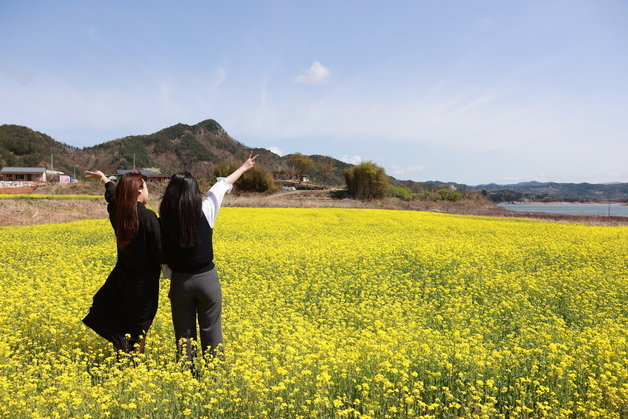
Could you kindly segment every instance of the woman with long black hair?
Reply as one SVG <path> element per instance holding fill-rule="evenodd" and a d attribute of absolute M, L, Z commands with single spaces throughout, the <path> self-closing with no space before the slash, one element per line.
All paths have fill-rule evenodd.
<path fill-rule="evenodd" d="M 105 196 L 109 218 L 115 233 L 117 245 L 117 260 L 115 266 L 103 285 L 93 298 L 93 304 L 83 322 L 101 336 L 111 342 L 117 350 L 125 352 L 144 352 L 146 336 L 156 314 L 158 302 L 161 254 L 161 236 L 159 222 L 154 212 L 146 208 L 148 190 L 142 175 L 137 172 L 131 172 L 122 176 L 117 185 L 111 181 L 100 171 L 85 171 L 86 177 L 96 178 L 105 184 Z"/>
<path fill-rule="evenodd" d="M 248 159 L 235 171 L 225 178 L 219 178 L 204 197 L 200 191 L 197 181 L 189 172 L 178 172 L 171 177 L 160 206 L 160 221 L 162 229 L 163 249 L 165 260 L 172 271 L 169 297 L 171 301 L 172 315 L 178 354 L 182 352 L 181 344 L 183 340 L 188 361 L 192 361 L 193 357 L 192 341 L 197 339 L 196 320 L 198 316 L 202 353 L 220 357 L 223 340 L 221 319 L 222 303 L 221 287 L 213 260 L 212 236 L 214 224 L 225 194 L 231 191 L 233 185 L 242 174 L 253 167 L 258 156 L 250 154 Z"/>

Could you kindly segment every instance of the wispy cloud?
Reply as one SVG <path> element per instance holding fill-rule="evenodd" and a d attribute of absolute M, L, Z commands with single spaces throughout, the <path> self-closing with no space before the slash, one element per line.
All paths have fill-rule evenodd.
<path fill-rule="evenodd" d="M 305 69 L 298 75 L 293 78 L 293 82 L 300 84 L 322 84 L 326 82 L 331 75 L 331 71 L 326 67 L 322 65 L 319 61 L 315 61 L 309 68 Z"/>
<path fill-rule="evenodd" d="M 344 155 L 338 158 L 338 160 L 339 160 L 349 164 L 354 164 L 354 165 L 362 163 L 362 162 L 366 160 L 361 156 L 359 155 L 354 155 L 352 156 L 348 155 Z"/>
<path fill-rule="evenodd" d="M 213 75 L 213 79 L 211 82 L 211 88 L 213 89 L 217 88 L 222 85 L 226 78 L 227 74 L 225 69 L 223 68 L 217 68 Z"/>
<path fill-rule="evenodd" d="M 520 177 L 509 177 L 507 176 L 502 178 L 502 183 L 510 184 L 514 184 L 525 181 L 525 179 Z"/>
<path fill-rule="evenodd" d="M 393 165 L 390 170 L 392 175 L 397 176 L 406 176 L 415 175 L 426 170 L 426 167 L 421 165 L 402 167 L 395 165 Z"/>
<path fill-rule="evenodd" d="M 286 155 L 284 154 L 286 153 L 279 148 L 275 146 L 270 146 L 272 147 L 268 147 L 267 150 L 271 151 L 271 152 L 280 156 Z"/>

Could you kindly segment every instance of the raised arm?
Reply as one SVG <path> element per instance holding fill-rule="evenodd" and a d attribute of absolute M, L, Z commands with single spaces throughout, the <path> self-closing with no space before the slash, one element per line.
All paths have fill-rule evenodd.
<path fill-rule="evenodd" d="M 91 178 L 98 179 L 102 182 L 101 183 L 105 184 L 110 181 L 103 173 L 102 171 L 98 170 L 94 171 L 85 171 L 84 173 L 86 177 Z"/>
<path fill-rule="evenodd" d="M 233 185 L 244 173 L 252 168 L 256 164 L 256 160 L 259 156 L 259 154 L 254 155 L 250 152 L 249 156 L 245 162 L 237 169 L 231 174 L 224 179 L 229 183 Z"/>
<path fill-rule="evenodd" d="M 115 193 L 115 184 L 106 177 L 99 169 L 95 171 L 85 171 L 84 173 L 86 177 L 91 178 L 98 179 L 101 183 L 105 184 L 105 199 L 109 204 L 113 204 Z"/>
<path fill-rule="evenodd" d="M 236 170 L 231 174 L 225 178 L 218 178 L 217 181 L 207 193 L 202 205 L 203 212 L 208 221 L 211 228 L 214 228 L 215 221 L 222 203 L 225 193 L 229 192 L 232 188 L 234 183 L 239 179 L 241 175 L 253 167 L 257 158 L 259 155 L 254 156 L 250 152 L 248 159 Z"/>

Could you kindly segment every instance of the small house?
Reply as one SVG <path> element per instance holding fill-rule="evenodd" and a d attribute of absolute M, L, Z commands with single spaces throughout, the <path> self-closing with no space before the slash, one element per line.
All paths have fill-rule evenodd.
<path fill-rule="evenodd" d="M 45 182 L 46 180 L 46 169 L 42 167 L 3 167 L 0 171 L 0 180 L 5 181 L 20 181 Z"/>

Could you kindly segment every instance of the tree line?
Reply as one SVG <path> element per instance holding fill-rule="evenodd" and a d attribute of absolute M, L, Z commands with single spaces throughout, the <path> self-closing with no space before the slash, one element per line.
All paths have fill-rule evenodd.
<path fill-rule="evenodd" d="M 441 188 L 435 189 L 423 186 L 419 190 L 414 191 L 407 187 L 393 184 L 383 168 L 372 162 L 363 162 L 363 163 L 349 167 L 344 170 L 344 178 L 348 196 L 354 199 L 366 201 L 394 197 L 407 201 L 412 200 L 438 200 L 457 201 L 463 198 L 463 192 L 449 188 Z M 275 178 L 294 179 L 300 181 L 310 177 L 315 178 L 325 186 L 330 176 L 337 168 L 329 161 L 322 161 L 316 162 L 308 156 L 296 152 L 287 158 L 288 169 L 283 170 L 273 173 L 261 166 L 257 166 L 242 177 L 235 185 L 238 190 L 244 192 L 268 192 L 276 189 Z M 214 166 L 213 172 L 216 177 L 226 176 L 238 167 L 238 162 L 223 162 Z M 484 198 L 485 194 L 478 192 L 474 194 Z"/>

